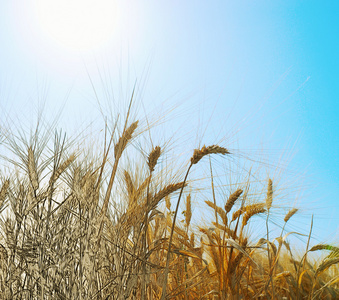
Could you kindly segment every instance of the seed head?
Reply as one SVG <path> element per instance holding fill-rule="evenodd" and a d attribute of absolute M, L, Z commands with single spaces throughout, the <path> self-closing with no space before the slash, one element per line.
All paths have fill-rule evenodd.
<path fill-rule="evenodd" d="M 225 148 L 221 147 L 217 145 L 213 145 L 211 146 L 207 146 L 209 147 L 204 146 L 200 149 L 195 149 L 192 157 L 191 158 L 191 164 L 196 164 L 205 156 L 209 154 L 230 154 L 230 152 Z"/>

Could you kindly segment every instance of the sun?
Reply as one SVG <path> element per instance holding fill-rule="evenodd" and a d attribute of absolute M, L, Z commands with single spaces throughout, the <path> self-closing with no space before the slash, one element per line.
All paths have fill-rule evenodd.
<path fill-rule="evenodd" d="M 35 8 L 38 23 L 42 30 L 48 37 L 56 42 L 61 46 L 76 50 L 85 50 L 99 47 L 113 36 L 116 25 L 117 11 L 116 2 L 113 0 L 35 0 Z"/>

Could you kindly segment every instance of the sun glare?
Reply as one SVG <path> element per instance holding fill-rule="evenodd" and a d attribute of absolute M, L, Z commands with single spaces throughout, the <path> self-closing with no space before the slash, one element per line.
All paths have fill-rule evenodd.
<path fill-rule="evenodd" d="M 99 47 L 113 35 L 116 24 L 116 6 L 114 0 L 36 0 L 36 11 L 38 18 L 38 22 L 42 29 L 48 37 L 52 39 L 62 46 L 76 50 L 85 50 Z"/>

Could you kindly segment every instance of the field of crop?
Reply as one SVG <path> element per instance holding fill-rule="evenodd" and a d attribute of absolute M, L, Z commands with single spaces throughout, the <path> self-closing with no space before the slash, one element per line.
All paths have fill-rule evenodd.
<path fill-rule="evenodd" d="M 147 147 L 131 147 L 139 135 L 148 138 L 148 132 L 141 128 L 138 120 L 132 120 L 128 111 L 121 127 L 109 124 L 103 129 L 104 135 L 101 149 L 80 137 L 73 139 L 40 123 L 30 134 L 3 129 L 1 137 L 2 159 L 0 199 L 0 299 L 234 299 L 337 299 L 339 295 L 339 249 L 331 245 L 321 244 L 310 247 L 310 232 L 303 256 L 294 252 L 288 238 L 301 233 L 286 231 L 285 226 L 293 218 L 298 218 L 298 208 L 291 207 L 281 222 L 280 235 L 270 230 L 274 225 L 275 200 L 277 185 L 273 178 L 262 178 L 265 188 L 262 193 L 252 192 L 251 180 L 231 183 L 224 191 L 221 200 L 213 171 L 214 164 L 220 160 L 236 159 L 226 145 L 207 145 L 192 150 L 191 158 L 175 172 L 165 155 L 166 146 L 153 144 L 150 139 Z M 206 203 L 199 203 L 202 209 L 210 212 L 212 217 L 207 221 L 191 222 L 195 214 L 201 214 L 194 207 L 197 184 L 191 176 L 203 161 L 209 162 L 210 178 L 210 190 L 201 190 L 205 195 Z M 249 230 L 253 220 L 259 220 L 264 232 L 258 239 L 254 239 Z M 309 252 L 327 252 L 325 258 L 313 261 Z M 144 160 L 137 163 L 128 158 L 138 154 Z"/>

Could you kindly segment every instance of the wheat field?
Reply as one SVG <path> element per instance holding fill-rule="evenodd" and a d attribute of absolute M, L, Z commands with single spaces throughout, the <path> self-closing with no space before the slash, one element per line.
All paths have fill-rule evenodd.
<path fill-rule="evenodd" d="M 296 254 L 288 241 L 289 234 L 299 234 L 285 231 L 285 225 L 293 218 L 298 218 L 298 207 L 292 207 L 284 217 L 280 235 L 270 235 L 271 220 L 274 216 L 276 182 L 272 179 L 265 179 L 265 192 L 255 198 L 247 196 L 251 193 L 251 182 L 236 183 L 225 196 L 222 205 L 217 197 L 211 173 L 211 190 L 207 195 L 203 208 L 210 211 L 212 216 L 208 221 L 195 224 L 191 222 L 194 215 L 194 188 L 190 176 L 192 169 L 198 169 L 201 163 L 213 156 L 214 161 L 232 159 L 233 153 L 224 145 L 209 145 L 193 149 L 190 159 L 177 176 L 161 176 L 167 172 L 165 163 L 159 164 L 165 151 L 161 145 L 154 145 L 143 151 L 144 160 L 137 165 L 127 164 L 123 158 L 132 147 L 136 136 L 147 133 L 139 128 L 139 121 L 130 119 L 128 113 L 120 132 L 113 126 L 104 128 L 105 137 L 101 150 L 97 152 L 81 147 L 82 141 L 67 138 L 60 131 L 42 130 L 39 123 L 29 137 L 9 131 L 2 131 L 1 146 L 9 155 L 1 155 L 2 161 L 0 196 L 0 299 L 225 299 L 335 299 L 339 298 L 338 273 L 339 249 L 332 245 L 320 244 L 310 247 L 308 242 L 303 255 Z M 256 240 L 248 234 L 252 220 L 261 215 L 266 233 Z M 314 261 L 309 258 L 309 252 L 326 252 L 325 258 Z"/>

